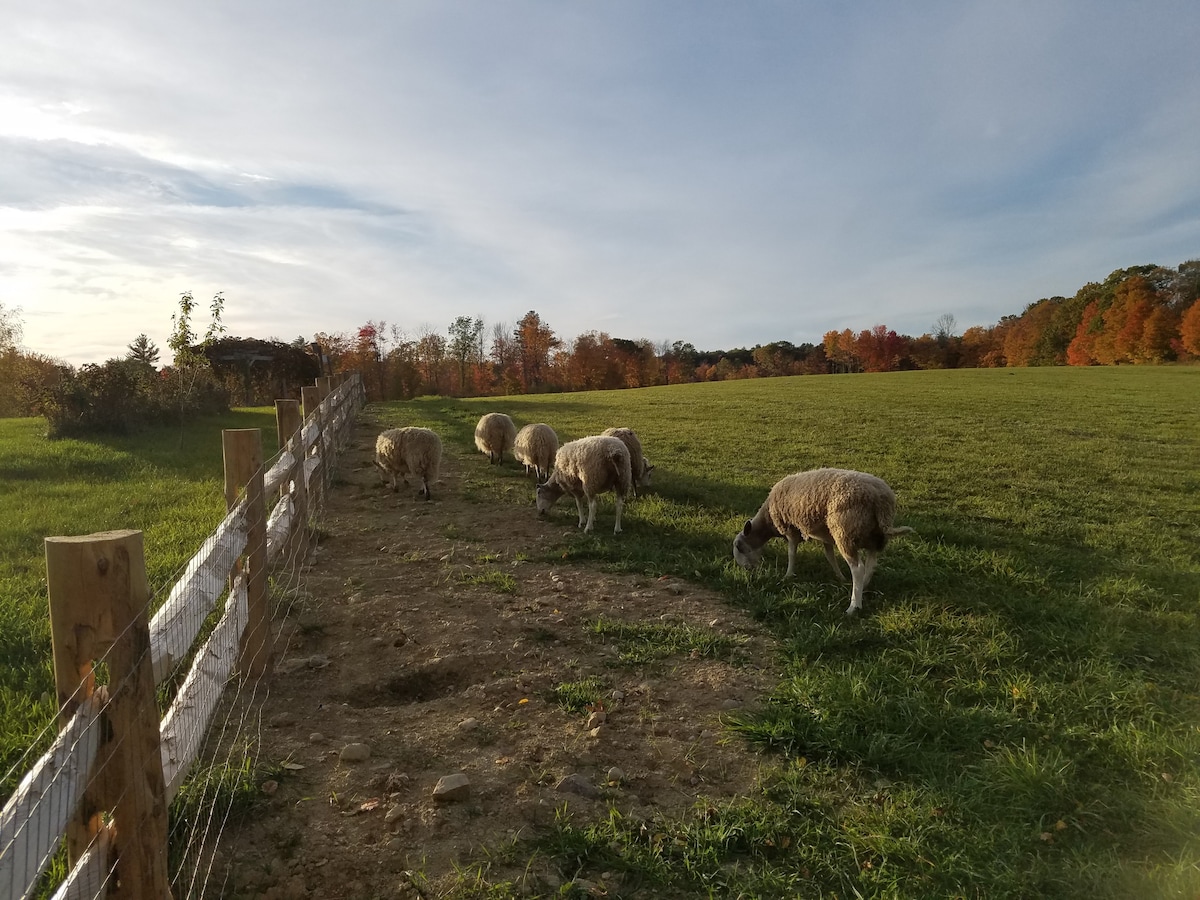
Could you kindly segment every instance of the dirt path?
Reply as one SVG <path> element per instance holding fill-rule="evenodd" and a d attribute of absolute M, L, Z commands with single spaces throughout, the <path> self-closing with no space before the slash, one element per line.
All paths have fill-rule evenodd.
<path fill-rule="evenodd" d="M 758 763 L 720 724 L 722 714 L 753 702 L 776 683 L 772 645 L 754 623 L 713 594 L 681 580 L 626 576 L 539 561 L 574 525 L 574 504 L 564 500 L 550 521 L 539 520 L 532 509 L 479 499 L 470 479 L 514 477 L 514 463 L 499 473 L 472 449 L 448 446 L 442 480 L 428 504 L 403 487 L 396 495 L 383 487 L 370 461 L 378 422 L 362 423 L 338 470 L 323 527 L 328 536 L 316 552 L 289 617 L 278 621 L 277 669 L 263 714 L 263 761 L 293 765 L 268 791 L 267 807 L 227 833 L 213 877 L 225 896 L 274 899 L 440 896 L 483 847 L 497 848 L 552 822 L 558 808 L 578 822 L 604 817 L 611 805 L 641 818 L 682 814 L 703 798 L 729 798 L 754 788 Z M 737 640 L 736 665 L 692 651 L 637 666 L 622 661 L 615 641 L 587 629 L 600 617 L 619 622 L 698 627 Z M 595 894 L 631 896 L 612 872 L 557 872 L 548 861 L 491 871 L 487 880 L 513 879 L 529 894 L 552 892 L 575 877 L 588 879 Z M 555 686 L 592 679 L 601 688 L 604 723 L 556 702 Z M 601 505 L 598 528 L 609 540 L 648 540 L 654 537 L 631 522 L 620 537 L 611 537 L 611 505 Z M 439 778 L 462 774 L 470 781 L 462 799 L 434 800 Z"/>

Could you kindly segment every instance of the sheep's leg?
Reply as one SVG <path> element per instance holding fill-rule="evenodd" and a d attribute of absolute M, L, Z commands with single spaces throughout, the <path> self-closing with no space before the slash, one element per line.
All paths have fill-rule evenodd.
<path fill-rule="evenodd" d="M 826 557 L 839 581 L 844 583 L 846 579 L 844 574 L 839 565 L 832 545 L 828 543 L 822 542 L 822 546 L 825 553 Z"/>
<path fill-rule="evenodd" d="M 584 528 L 584 533 L 590 533 L 593 529 L 593 527 L 598 501 L 596 497 L 588 497 L 588 508 L 589 510 L 586 524 Z"/>
<path fill-rule="evenodd" d="M 800 539 L 794 532 L 787 535 L 788 545 L 788 566 L 784 578 L 790 578 L 794 576 L 797 547 Z"/>
<path fill-rule="evenodd" d="M 614 534 L 618 534 L 622 532 L 621 525 L 621 516 L 624 503 L 624 498 L 617 494 L 615 501 L 615 521 Z"/>
<path fill-rule="evenodd" d="M 850 607 L 845 611 L 848 616 L 862 610 L 864 592 L 872 576 L 878 561 L 878 554 L 863 550 L 862 556 L 850 563 L 853 582 Z"/>
<path fill-rule="evenodd" d="M 576 495 L 575 499 L 577 504 L 578 522 L 578 527 L 583 528 L 585 524 L 585 517 L 582 497 Z M 590 527 L 590 521 L 589 523 L 589 529 Z"/>
<path fill-rule="evenodd" d="M 431 488 L 427 477 L 423 477 L 422 482 L 422 493 L 426 501 L 431 500 Z"/>
<path fill-rule="evenodd" d="M 879 559 L 878 554 L 868 551 L 864 553 L 865 559 L 864 570 L 862 585 L 864 592 L 873 574 Z"/>

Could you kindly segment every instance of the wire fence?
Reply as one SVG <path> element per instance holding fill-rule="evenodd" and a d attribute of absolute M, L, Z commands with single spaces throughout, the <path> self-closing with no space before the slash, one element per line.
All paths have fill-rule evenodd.
<path fill-rule="evenodd" d="M 214 864 L 224 829 L 258 790 L 263 704 L 269 692 L 272 660 L 271 613 L 286 615 L 297 597 L 313 530 L 318 527 L 330 479 L 364 399 L 360 378 L 352 376 L 326 396 L 301 423 L 274 458 L 252 466 L 243 484 L 231 484 L 227 457 L 226 492 L 230 513 L 159 595 L 167 598 L 151 617 L 153 593 L 146 581 L 140 532 L 112 532 L 78 538 L 46 539 L 59 710 L 58 733 L 47 752 L 34 761 L 30 750 L 19 764 L 26 773 L 0 813 L 0 897 L 102 898 L 119 883 L 121 894 L 202 898 L 222 893 L 224 876 Z M 68 598 L 56 613 L 56 596 Z"/>

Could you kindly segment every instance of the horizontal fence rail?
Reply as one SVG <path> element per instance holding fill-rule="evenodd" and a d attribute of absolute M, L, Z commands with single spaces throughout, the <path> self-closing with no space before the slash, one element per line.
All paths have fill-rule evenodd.
<path fill-rule="evenodd" d="M 65 671 L 78 672 L 77 684 L 59 684 L 60 731 L 49 750 L 31 767 L 0 812 L 0 898 L 25 898 L 33 894 L 48 863 L 66 836 L 72 867 L 53 895 L 56 900 L 105 897 L 117 878 L 121 879 L 121 896 L 171 896 L 164 884 L 126 885 L 126 880 L 143 878 L 140 858 L 165 860 L 166 846 L 143 848 L 134 843 L 143 838 L 137 822 L 121 822 L 137 805 L 137 775 L 114 797 L 107 769 L 118 768 L 130 774 L 144 761 L 122 762 L 118 756 L 144 743 L 141 735 L 112 733 L 126 726 L 137 668 L 148 662 L 146 680 L 150 689 L 173 677 L 184 660 L 191 663 L 166 714 L 152 731 L 154 776 L 148 781 L 162 784 L 162 802 L 170 803 L 198 759 L 211 719 L 235 669 L 245 677 L 269 672 L 270 660 L 246 660 L 248 632 L 256 628 L 268 635 L 269 619 L 253 624 L 254 609 L 266 610 L 264 565 L 269 570 L 288 546 L 303 546 L 307 525 L 319 504 L 336 455 L 346 442 L 365 397 L 360 377 L 354 375 L 319 379 L 315 388 L 304 388 L 304 416 L 296 412 L 294 400 L 277 402 L 281 453 L 266 473 L 256 464 L 253 479 L 238 485 L 232 499 L 227 477 L 228 514 L 188 563 L 152 620 L 129 624 L 107 638 L 112 617 L 77 623 L 55 623 L 56 680 Z M 140 532 L 112 532 L 87 538 L 49 539 L 84 543 L 96 537 L 107 549 L 95 558 L 102 585 L 120 575 L 136 597 L 146 571 L 125 571 L 120 541 L 135 534 L 140 560 Z M 109 661 L 111 671 L 122 671 L 127 656 L 131 674 L 107 688 L 94 686 L 93 661 Z M 201 646 L 192 651 L 198 635 L 225 596 L 219 621 Z M 258 547 L 253 546 L 256 494 L 262 526 Z M 71 598 L 73 606 L 95 607 L 95 598 Z M 257 579 L 262 597 L 251 597 Z M 59 635 L 71 635 L 60 649 Z M 52 621 L 55 616 L 55 596 L 51 596 Z"/>

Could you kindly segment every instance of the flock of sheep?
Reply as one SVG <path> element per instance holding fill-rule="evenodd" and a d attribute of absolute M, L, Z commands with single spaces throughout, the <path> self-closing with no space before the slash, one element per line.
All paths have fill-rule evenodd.
<path fill-rule="evenodd" d="M 820 541 L 839 581 L 846 581 L 833 550 L 847 560 L 852 576 L 851 602 L 846 612 L 851 615 L 862 608 L 863 593 L 890 538 L 913 531 L 909 527 L 893 527 L 896 505 L 895 493 L 881 478 L 860 472 L 830 467 L 788 475 L 774 485 L 758 512 L 735 537 L 732 554 L 738 564 L 748 569 L 759 564 L 765 544 L 780 536 L 788 540 L 788 566 L 785 578 L 794 576 L 797 543 L 810 539 Z M 592 532 L 599 495 L 612 491 L 615 496 L 615 533 L 621 533 L 621 516 L 625 501 L 650 484 L 653 467 L 645 456 L 638 436 L 629 428 L 609 428 L 600 435 L 585 437 L 559 446 L 556 432 L 544 423 L 526 425 L 518 431 L 510 416 L 491 412 L 480 419 L 475 430 L 475 445 L 494 464 L 500 464 L 507 451 L 536 475 L 536 510 L 544 516 L 565 493 L 575 498 L 581 529 Z M 420 480 L 420 495 L 428 500 L 439 476 L 442 450 L 441 438 L 428 428 L 406 427 L 386 430 L 377 437 L 375 462 L 395 492 L 399 475 L 407 484 L 410 475 Z"/>

